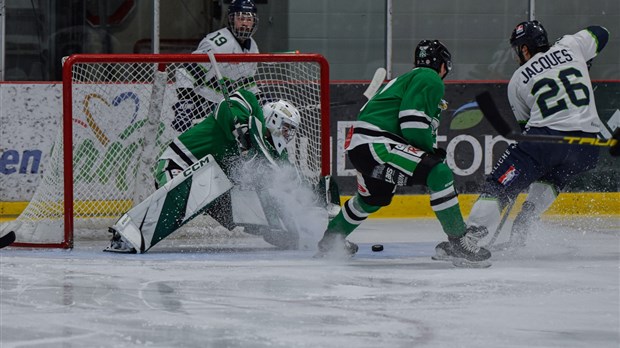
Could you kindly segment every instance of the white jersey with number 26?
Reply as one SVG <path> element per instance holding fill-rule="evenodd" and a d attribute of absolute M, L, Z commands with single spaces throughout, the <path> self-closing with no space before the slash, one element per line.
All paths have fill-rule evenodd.
<path fill-rule="evenodd" d="M 562 131 L 582 131 L 592 133 L 599 133 L 601 124 L 597 111 L 591 82 L 586 62 L 597 55 L 597 40 L 587 28 L 573 35 L 566 35 L 559 40 L 546 52 L 536 54 L 513 74 L 508 86 L 508 98 L 516 118 L 521 123 L 527 122 L 527 127 L 547 127 L 551 129 Z"/>

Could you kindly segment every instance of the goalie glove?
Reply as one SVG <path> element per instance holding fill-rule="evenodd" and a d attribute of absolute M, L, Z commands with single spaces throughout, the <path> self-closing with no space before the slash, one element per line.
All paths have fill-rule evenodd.
<path fill-rule="evenodd" d="M 182 132 L 190 128 L 193 124 L 195 105 L 192 99 L 187 100 L 181 100 L 174 104 L 172 108 L 175 114 L 175 117 L 172 123 L 173 128 L 178 131 Z"/>
<path fill-rule="evenodd" d="M 190 128 L 195 124 L 200 122 L 209 113 L 213 103 L 208 102 L 205 98 L 197 94 L 190 88 L 177 88 L 176 92 L 177 94 L 178 102 L 173 105 L 172 108 L 175 114 L 175 117 L 172 123 L 173 128 L 179 132 L 183 132 Z"/>

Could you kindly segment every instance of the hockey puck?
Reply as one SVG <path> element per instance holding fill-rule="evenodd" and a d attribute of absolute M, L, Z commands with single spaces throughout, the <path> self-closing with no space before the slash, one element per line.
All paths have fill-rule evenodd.
<path fill-rule="evenodd" d="M 371 251 L 378 252 L 383 251 L 384 249 L 383 245 L 379 244 L 374 244 L 376 245 L 372 245 L 371 249 L 373 250 Z"/>

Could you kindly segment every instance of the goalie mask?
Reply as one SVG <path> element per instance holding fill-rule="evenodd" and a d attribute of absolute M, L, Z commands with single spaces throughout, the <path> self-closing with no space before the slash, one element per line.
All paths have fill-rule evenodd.
<path fill-rule="evenodd" d="M 289 142 L 294 139 L 296 133 L 301 121 L 301 117 L 299 112 L 293 105 L 288 102 L 283 100 L 278 100 L 280 101 L 268 103 L 263 106 L 263 111 L 266 127 L 269 131 L 273 140 L 273 144 L 278 153 L 281 154 Z"/>
<path fill-rule="evenodd" d="M 250 38 L 256 31 L 258 27 L 258 19 L 256 6 L 252 0 L 233 0 L 228 9 L 228 28 L 238 40 L 245 40 Z"/>

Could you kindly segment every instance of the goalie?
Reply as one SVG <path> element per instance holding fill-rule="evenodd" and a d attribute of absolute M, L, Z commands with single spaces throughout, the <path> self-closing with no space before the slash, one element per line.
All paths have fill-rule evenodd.
<path fill-rule="evenodd" d="M 121 217 L 109 231 L 113 233 L 110 245 L 105 251 L 132 253 L 144 252 L 199 214 L 205 212 L 226 228 L 231 229 L 236 226 L 232 214 L 230 189 L 234 186 L 229 180 L 237 164 L 247 158 L 262 156 L 274 164 L 288 162 L 286 147 L 294 138 L 301 121 L 300 113 L 292 104 L 284 100 L 268 103 L 261 108 L 255 95 L 250 91 L 242 89 L 231 95 L 229 102 L 222 100 L 209 117 L 180 135 L 170 143 L 158 160 L 155 177 L 158 190 L 148 198 Z"/>

